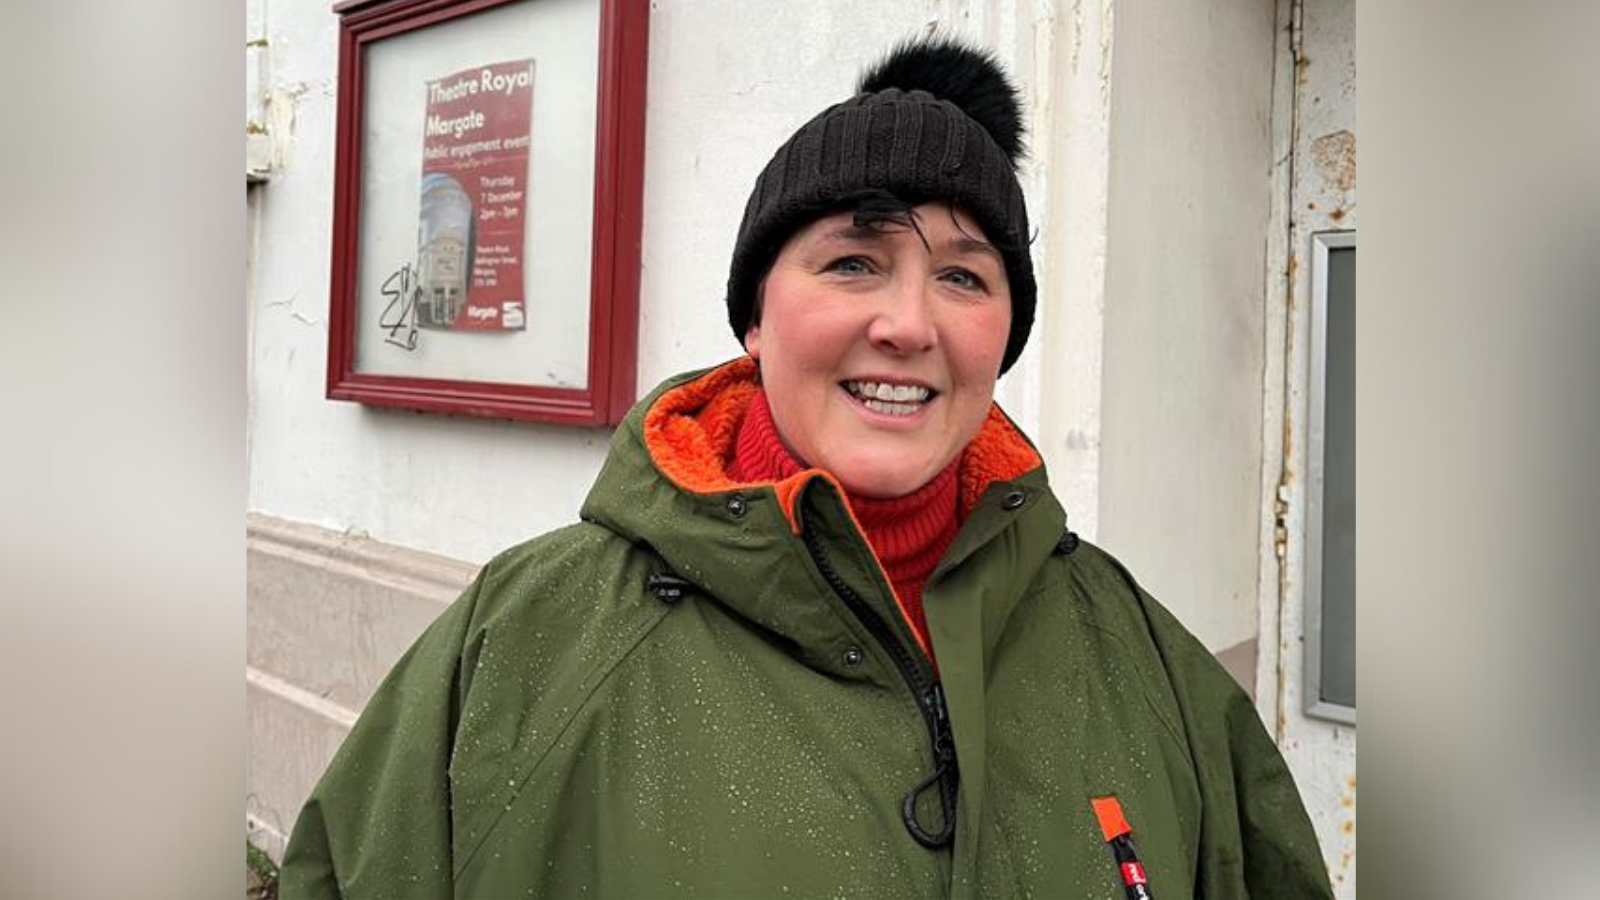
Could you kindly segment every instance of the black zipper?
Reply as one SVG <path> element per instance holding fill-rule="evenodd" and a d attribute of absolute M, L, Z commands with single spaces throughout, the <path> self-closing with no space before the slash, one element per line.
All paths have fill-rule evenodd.
<path fill-rule="evenodd" d="M 953 737 L 942 687 L 939 682 L 925 677 L 910 652 L 894 634 L 890 627 L 835 571 L 814 528 L 802 527 L 803 538 L 816 566 L 835 592 L 884 648 L 907 684 L 927 725 L 934 758 L 934 772 L 905 796 L 902 807 L 903 821 L 909 833 L 922 846 L 935 849 L 949 845 L 953 840 L 955 829 L 955 814 L 959 777 Z M 937 832 L 927 832 L 916 818 L 916 804 L 919 797 L 929 789 L 938 789 L 943 823 Z"/>

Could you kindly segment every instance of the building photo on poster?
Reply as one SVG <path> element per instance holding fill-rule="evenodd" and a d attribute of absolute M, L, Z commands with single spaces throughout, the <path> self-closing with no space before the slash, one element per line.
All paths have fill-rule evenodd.
<path fill-rule="evenodd" d="M 531 134 L 533 59 L 497 63 L 460 71 L 427 83 L 422 155 L 414 311 L 417 325 L 424 328 L 470 332 L 520 330 L 526 325 L 523 271 L 523 257 Z"/>

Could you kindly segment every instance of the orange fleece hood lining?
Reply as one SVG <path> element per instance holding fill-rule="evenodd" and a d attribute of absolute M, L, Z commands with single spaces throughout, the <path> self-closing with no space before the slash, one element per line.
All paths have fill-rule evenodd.
<path fill-rule="evenodd" d="M 759 387 L 757 365 L 752 358 L 742 357 L 662 394 L 646 413 L 643 426 L 645 447 L 660 471 L 679 488 L 692 493 L 709 494 L 767 485 L 774 488 L 793 533 L 801 532 L 796 503 L 803 487 L 814 478 L 825 478 L 845 497 L 843 486 L 827 471 L 811 468 L 778 482 L 741 483 L 728 476 L 739 426 Z M 960 515 L 964 520 L 991 482 L 1011 480 L 1041 465 L 1041 458 L 994 404 L 977 436 L 963 452 L 959 473 Z"/>

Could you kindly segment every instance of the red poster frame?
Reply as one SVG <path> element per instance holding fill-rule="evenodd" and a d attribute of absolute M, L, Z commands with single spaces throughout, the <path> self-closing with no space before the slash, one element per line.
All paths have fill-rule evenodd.
<path fill-rule="evenodd" d="M 506 4 L 539 0 L 348 0 L 333 7 L 340 20 L 327 399 L 424 411 L 587 426 L 617 425 L 636 399 L 637 321 L 642 206 L 643 150 L 649 0 L 595 0 L 600 10 L 594 200 L 591 252 L 590 320 L 587 387 L 576 389 L 523 384 L 366 374 L 355 372 L 357 284 L 364 92 L 364 52 L 370 43 Z"/>

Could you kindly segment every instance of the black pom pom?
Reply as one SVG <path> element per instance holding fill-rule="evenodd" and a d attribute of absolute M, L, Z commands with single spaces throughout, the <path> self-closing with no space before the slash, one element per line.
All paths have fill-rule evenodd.
<path fill-rule="evenodd" d="M 937 98 L 950 101 L 987 130 L 1014 166 L 1024 152 L 1019 93 L 990 52 L 973 48 L 946 36 L 908 40 L 896 46 L 886 58 L 865 72 L 859 82 L 858 93 L 871 93 L 890 88 L 925 91 Z"/>

